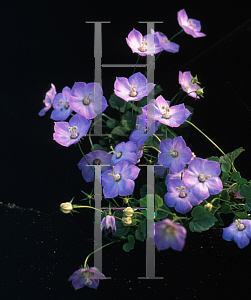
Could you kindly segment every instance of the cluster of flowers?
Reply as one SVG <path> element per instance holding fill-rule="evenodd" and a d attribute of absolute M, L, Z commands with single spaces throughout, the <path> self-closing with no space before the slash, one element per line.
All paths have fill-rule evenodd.
<path fill-rule="evenodd" d="M 94 181 L 94 170 L 89 165 L 101 165 L 101 183 L 103 187 L 103 194 L 105 198 L 113 198 L 117 196 L 127 196 L 132 194 L 135 186 L 134 180 L 138 177 L 140 170 L 136 165 L 142 158 L 145 141 L 156 132 L 161 124 L 171 127 L 178 127 L 187 120 L 191 113 L 183 104 L 171 106 L 171 102 L 160 95 L 156 99 L 152 99 L 146 106 L 142 107 L 142 113 L 137 116 L 136 128 L 129 137 L 129 141 L 117 144 L 111 152 L 96 150 L 85 155 L 78 164 L 86 183 Z M 223 188 L 222 182 L 219 177 L 222 168 L 218 162 L 196 157 L 180 135 L 172 139 L 160 140 L 158 162 L 155 166 L 155 173 L 162 177 L 168 167 L 168 174 L 165 180 L 167 191 L 164 197 L 165 204 L 169 207 L 173 207 L 178 213 L 185 214 L 211 195 L 215 195 L 221 192 Z M 53 138 L 59 144 L 66 147 L 79 142 L 82 137 L 86 135 L 94 118 L 105 110 L 108 105 L 103 93 L 101 86 L 97 83 L 76 82 L 71 89 L 67 87 L 57 94 L 55 86 L 51 84 L 51 89 L 46 93 L 45 106 L 39 113 L 41 117 L 53 106 L 51 117 L 55 122 Z M 179 45 L 172 42 L 163 33 L 152 30 L 150 34 L 144 36 L 134 28 L 125 40 L 133 52 L 141 56 L 154 55 L 164 50 L 170 52 L 175 53 L 179 51 Z M 170 248 L 180 251 L 185 247 L 186 229 L 168 218 L 156 223 L 148 232 L 148 236 L 154 238 L 157 249 L 162 250 Z M 153 89 L 155 85 L 147 82 L 146 76 L 138 72 L 128 78 L 122 77 L 117 77 L 114 83 L 114 92 L 117 96 L 126 101 L 138 101 L 149 94 Z M 223 238 L 228 241 L 234 240 L 241 249 L 248 244 L 251 237 L 251 220 L 238 220 L 223 230 Z M 83 268 L 79 268 L 69 279 L 76 290 L 86 285 L 92 288 L 97 288 L 100 279 L 106 278 L 96 267 L 88 268 L 86 264 Z M 193 77 L 190 72 L 183 72 L 179 71 L 179 82 L 182 89 L 191 97 L 198 99 L 203 95 L 203 89 L 199 85 L 197 76 Z M 188 18 L 184 9 L 178 12 L 178 21 L 183 31 L 195 38 L 206 36 L 201 31 L 200 21 Z M 108 215 L 102 219 L 101 228 L 107 234 L 116 232 L 116 222 L 114 216 Z M 132 222 L 134 211 L 130 206 L 123 210 L 122 224 L 128 227 Z M 71 202 L 61 204 L 61 210 L 66 213 L 72 212 L 73 207 Z M 68 122 L 64 121 L 75 112 Z"/>

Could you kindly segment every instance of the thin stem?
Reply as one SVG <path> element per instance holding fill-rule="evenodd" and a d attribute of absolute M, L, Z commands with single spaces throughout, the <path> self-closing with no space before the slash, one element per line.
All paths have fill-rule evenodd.
<path fill-rule="evenodd" d="M 169 41 L 170 41 L 175 37 L 180 34 L 185 30 L 182 29 L 172 37 Z"/>
<path fill-rule="evenodd" d="M 87 256 L 85 261 L 84 264 L 84 269 L 86 269 L 86 266 L 88 258 L 93 254 L 103 248 L 116 242 L 118 242 L 118 240 L 117 240 L 115 241 L 114 241 L 103 246 L 97 249 L 91 253 Z"/>
<path fill-rule="evenodd" d="M 174 99 L 179 95 L 180 96 L 179 94 L 183 92 L 182 91 L 181 89 L 179 92 L 175 94 L 175 96 L 171 99 L 170 104 L 171 104 Z M 179 100 L 179 97 L 178 98 Z"/>
<path fill-rule="evenodd" d="M 108 116 L 104 113 L 101 114 L 110 120 L 114 120 L 112 118 Z"/>
<path fill-rule="evenodd" d="M 176 137 L 174 133 L 171 131 L 170 130 L 166 125 L 166 129 L 175 137 Z M 166 137 L 167 139 L 167 135 L 166 133 Z"/>
<path fill-rule="evenodd" d="M 157 135 L 153 134 L 154 137 L 158 139 L 159 142 L 161 142 L 161 141 Z"/>
<path fill-rule="evenodd" d="M 232 165 L 234 171 L 237 172 L 237 171 L 234 166 L 230 159 L 226 156 L 226 155 L 213 141 L 205 134 L 198 128 L 192 123 L 191 122 L 186 120 L 186 122 L 193 126 L 195 128 L 209 140 L 222 154 L 229 160 L 231 165 Z"/>
<path fill-rule="evenodd" d="M 82 150 L 81 145 L 80 147 L 79 143 L 77 143 L 81 152 L 81 153 L 85 159 L 86 161 L 90 166 L 93 172 L 95 173 L 95 172 L 92 166 L 91 166 L 84 153 Z"/>
<path fill-rule="evenodd" d="M 137 65 L 138 62 L 141 57 L 139 54 L 138 56 L 135 66 L 136 64 Z M 135 67 L 133 71 L 133 75 L 136 69 L 136 66 Z"/>
<path fill-rule="evenodd" d="M 160 151 L 156 148 L 152 146 L 144 146 L 144 148 L 152 148 L 159 152 L 160 153 L 162 152 Z"/>

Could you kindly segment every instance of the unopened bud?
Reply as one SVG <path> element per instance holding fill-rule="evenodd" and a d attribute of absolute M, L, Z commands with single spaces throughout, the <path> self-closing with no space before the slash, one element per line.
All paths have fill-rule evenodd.
<path fill-rule="evenodd" d="M 204 206 L 205 210 L 210 211 L 212 210 L 213 206 L 211 203 L 208 203 Z"/>
<path fill-rule="evenodd" d="M 127 208 L 123 210 L 123 216 L 128 217 L 132 217 L 134 215 L 134 211 L 131 207 L 127 207 Z"/>
<path fill-rule="evenodd" d="M 131 224 L 132 222 L 132 218 L 130 217 L 122 217 L 122 222 L 124 226 L 127 226 Z"/>
<path fill-rule="evenodd" d="M 69 202 L 65 202 L 67 203 L 61 203 L 60 206 L 60 210 L 64 213 L 68 214 L 69 213 L 73 210 L 73 207 L 71 203 Z"/>

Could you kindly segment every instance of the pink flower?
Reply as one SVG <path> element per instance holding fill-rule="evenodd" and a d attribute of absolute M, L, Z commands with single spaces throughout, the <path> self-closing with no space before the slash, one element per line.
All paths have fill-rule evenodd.
<path fill-rule="evenodd" d="M 43 100 L 43 101 L 45 105 L 45 107 L 41 110 L 40 111 L 38 114 L 40 115 L 38 116 L 44 116 L 46 112 L 50 109 L 53 103 L 53 100 L 56 94 L 56 89 L 54 85 L 55 84 L 51 84 L 51 88 L 46 94 L 45 100 Z"/>
<path fill-rule="evenodd" d="M 105 276 L 95 267 L 90 267 L 92 268 L 84 269 L 82 268 L 76 271 L 72 274 L 68 280 L 68 281 L 72 281 L 72 284 L 75 290 L 79 289 L 85 286 L 96 289 L 99 284 L 99 280 L 105 279 Z"/>
<path fill-rule="evenodd" d="M 174 223 L 170 220 L 169 219 L 165 219 L 163 220 L 158 222 L 149 230 L 148 235 L 153 239 L 155 235 L 155 243 L 158 250 L 164 250 L 169 248 L 170 247 L 174 250 L 178 251 L 182 251 L 183 248 L 185 243 L 186 233 L 186 229 L 182 226 L 176 223 Z"/>
<path fill-rule="evenodd" d="M 178 12 L 178 21 L 179 25 L 183 28 L 186 33 L 193 36 L 194 38 L 207 36 L 204 33 L 200 32 L 201 28 L 201 26 L 200 21 L 193 19 L 188 19 L 188 17 L 185 10 L 183 9 Z"/>

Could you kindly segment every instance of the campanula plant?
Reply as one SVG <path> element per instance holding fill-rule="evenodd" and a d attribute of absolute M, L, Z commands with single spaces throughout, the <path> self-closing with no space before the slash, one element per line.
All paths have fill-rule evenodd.
<path fill-rule="evenodd" d="M 61 203 L 60 210 L 69 216 L 81 208 L 96 210 L 101 215 L 99 228 L 109 242 L 88 255 L 83 267 L 74 272 L 68 279 L 76 290 L 85 286 L 96 289 L 100 281 L 106 277 L 95 267 L 88 268 L 87 261 L 92 254 L 116 242 L 122 242 L 122 249 L 127 252 L 132 250 L 137 240 L 142 242 L 152 238 L 158 250 L 181 251 L 185 246 L 187 231 L 200 232 L 219 227 L 223 228 L 223 239 L 227 241 L 235 241 L 239 248 L 247 247 L 251 238 L 251 196 L 251 182 L 241 176 L 234 166 L 235 159 L 245 150 L 241 147 L 227 154 L 191 121 L 193 117 L 193 108 L 184 101 L 188 95 L 196 100 L 205 96 L 197 75 L 193 77 L 190 71 L 180 70 L 176 76 L 180 89 L 169 101 L 164 98 L 160 85 L 149 82 L 141 72 L 135 73 L 136 66 L 130 77 L 116 77 L 114 84 L 114 92 L 107 103 L 100 83 L 77 82 L 71 87 L 64 87 L 61 93 L 56 94 L 56 87 L 52 84 L 44 99 L 45 107 L 38 113 L 41 117 L 53 106 L 51 118 L 55 121 L 53 139 L 59 144 L 65 147 L 77 144 L 83 157 L 76 164 L 81 171 L 83 179 L 93 189 L 90 194 L 82 190 L 86 197 L 82 201 L 89 200 L 89 205 L 73 204 L 73 199 L 69 202 Z M 150 55 L 151 59 L 149 71 L 163 52 L 162 64 L 169 64 L 164 55 L 175 55 L 179 50 L 181 43 L 177 44 L 173 42 L 174 38 L 185 33 L 196 38 L 207 36 L 201 32 L 201 22 L 187 17 L 186 11 L 183 9 L 178 12 L 178 24 L 183 28 L 169 40 L 166 34 L 151 29 L 151 33 L 143 36 L 138 30 L 132 29 L 124 39 L 125 45 L 138 55 L 138 59 Z M 179 128 L 185 129 L 191 125 L 203 135 L 201 144 L 212 143 L 217 149 L 220 155 L 204 158 L 196 156 L 196 149 L 191 149 L 190 141 L 179 134 Z M 138 186 L 137 178 L 144 174 L 141 170 L 142 164 L 151 165 L 150 170 L 156 181 L 149 185 Z M 91 132 L 95 131 L 95 118 L 102 115 L 103 135 L 91 136 Z M 155 224 L 151 228 L 147 227 L 148 210 L 154 206 Z M 226 227 L 220 215 L 233 214 L 233 223 Z M 110 208 L 101 209 L 96 207 L 94 201 L 97 196 L 102 197 L 102 206 Z M 106 111 L 108 105 L 121 119 L 110 117 Z M 93 186 L 98 183 L 102 189 L 101 195 L 95 195 Z M 147 194 L 151 187 L 155 194 Z M 87 230 L 89 224 L 83 224 Z M 80 172 L 75 175 L 81 176 Z"/>

